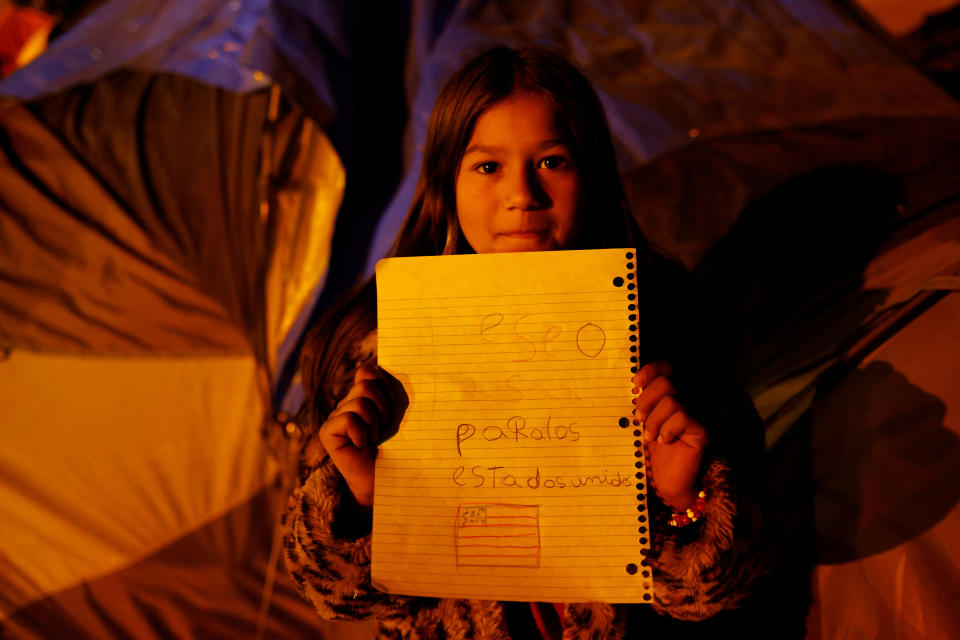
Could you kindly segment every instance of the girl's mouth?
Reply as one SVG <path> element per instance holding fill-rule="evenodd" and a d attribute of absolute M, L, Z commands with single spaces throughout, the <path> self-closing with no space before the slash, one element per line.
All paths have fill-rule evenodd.
<path fill-rule="evenodd" d="M 497 235 L 515 238 L 532 238 L 544 235 L 548 232 L 548 229 L 521 229 L 517 230 L 514 230 L 502 232 Z"/>

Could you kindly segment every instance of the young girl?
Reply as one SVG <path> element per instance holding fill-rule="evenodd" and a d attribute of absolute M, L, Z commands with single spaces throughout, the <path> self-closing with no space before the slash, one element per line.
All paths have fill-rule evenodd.
<path fill-rule="evenodd" d="M 753 486 L 762 448 L 762 427 L 748 399 L 711 362 L 710 351 L 681 271 L 649 248 L 626 205 L 609 132 L 601 104 L 586 79 L 561 55 L 538 49 L 498 48 L 486 51 L 469 60 L 443 87 L 431 115 L 420 177 L 411 209 L 390 254 L 399 256 L 637 246 L 642 342 L 635 414 L 644 421 L 652 494 L 650 504 L 655 597 L 651 608 L 661 615 L 697 621 L 739 604 L 760 564 L 751 546 L 757 537 L 757 509 L 745 490 Z M 403 393 L 376 368 L 376 290 L 371 279 L 311 330 L 303 353 L 303 374 L 312 424 L 301 457 L 300 484 L 291 497 L 286 521 L 286 563 L 302 592 L 324 616 L 337 621 L 377 617 L 383 638 L 523 638 L 535 626 L 543 636 L 610 638 L 632 637 L 655 618 L 647 605 L 626 606 L 595 603 L 527 607 L 495 602 L 390 596 L 370 585 L 370 528 L 377 444 L 401 418 Z"/>

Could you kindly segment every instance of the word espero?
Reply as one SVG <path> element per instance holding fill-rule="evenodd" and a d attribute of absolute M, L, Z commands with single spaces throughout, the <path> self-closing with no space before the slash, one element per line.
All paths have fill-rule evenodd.
<path fill-rule="evenodd" d="M 596 358 L 603 350 L 606 343 L 606 335 L 602 327 L 592 321 L 577 326 L 572 338 L 563 339 L 561 336 L 571 331 L 560 324 L 549 325 L 541 334 L 528 335 L 521 332 L 521 323 L 536 314 L 531 313 L 518 316 L 512 327 L 512 336 L 525 343 L 530 351 L 526 357 L 514 360 L 514 362 L 527 362 L 532 360 L 540 353 L 552 358 L 556 355 L 552 350 L 552 344 L 564 341 L 572 341 L 578 351 L 588 358 Z M 480 338 L 486 342 L 493 342 L 506 318 L 503 313 L 490 313 L 483 317 L 480 324 Z"/>

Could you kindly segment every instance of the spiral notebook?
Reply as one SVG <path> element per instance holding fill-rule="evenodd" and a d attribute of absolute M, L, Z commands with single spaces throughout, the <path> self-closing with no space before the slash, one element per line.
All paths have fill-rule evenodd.
<path fill-rule="evenodd" d="M 633 249 L 598 250 L 395 258 L 377 263 L 378 364 L 402 382 L 410 400 L 397 434 L 381 444 L 376 466 L 371 572 L 375 586 L 390 593 L 425 596 L 548 602 L 648 602 L 652 599 L 645 466 L 640 427 L 633 418 L 633 378 L 637 365 L 637 295 Z"/>

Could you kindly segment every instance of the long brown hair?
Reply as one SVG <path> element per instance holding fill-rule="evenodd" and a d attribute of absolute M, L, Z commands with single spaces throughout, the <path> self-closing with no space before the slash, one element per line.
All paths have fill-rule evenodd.
<path fill-rule="evenodd" d="M 388 255 L 393 256 L 445 255 L 472 251 L 461 235 L 457 216 L 455 186 L 459 166 L 478 119 L 488 108 L 520 91 L 543 95 L 553 106 L 579 169 L 584 192 L 583 202 L 589 207 L 589 221 L 577 243 L 577 248 L 636 247 L 640 256 L 649 253 L 648 245 L 630 211 L 620 182 L 613 145 L 603 107 L 588 80 L 563 54 L 541 48 L 520 48 L 494 47 L 471 57 L 445 84 L 436 100 L 428 125 L 419 178 L 409 212 Z M 301 354 L 302 380 L 312 428 L 316 429 L 333 408 L 356 364 L 350 361 L 350 349 L 376 326 L 375 284 L 372 277 L 351 292 L 320 319 L 307 335 Z"/>

